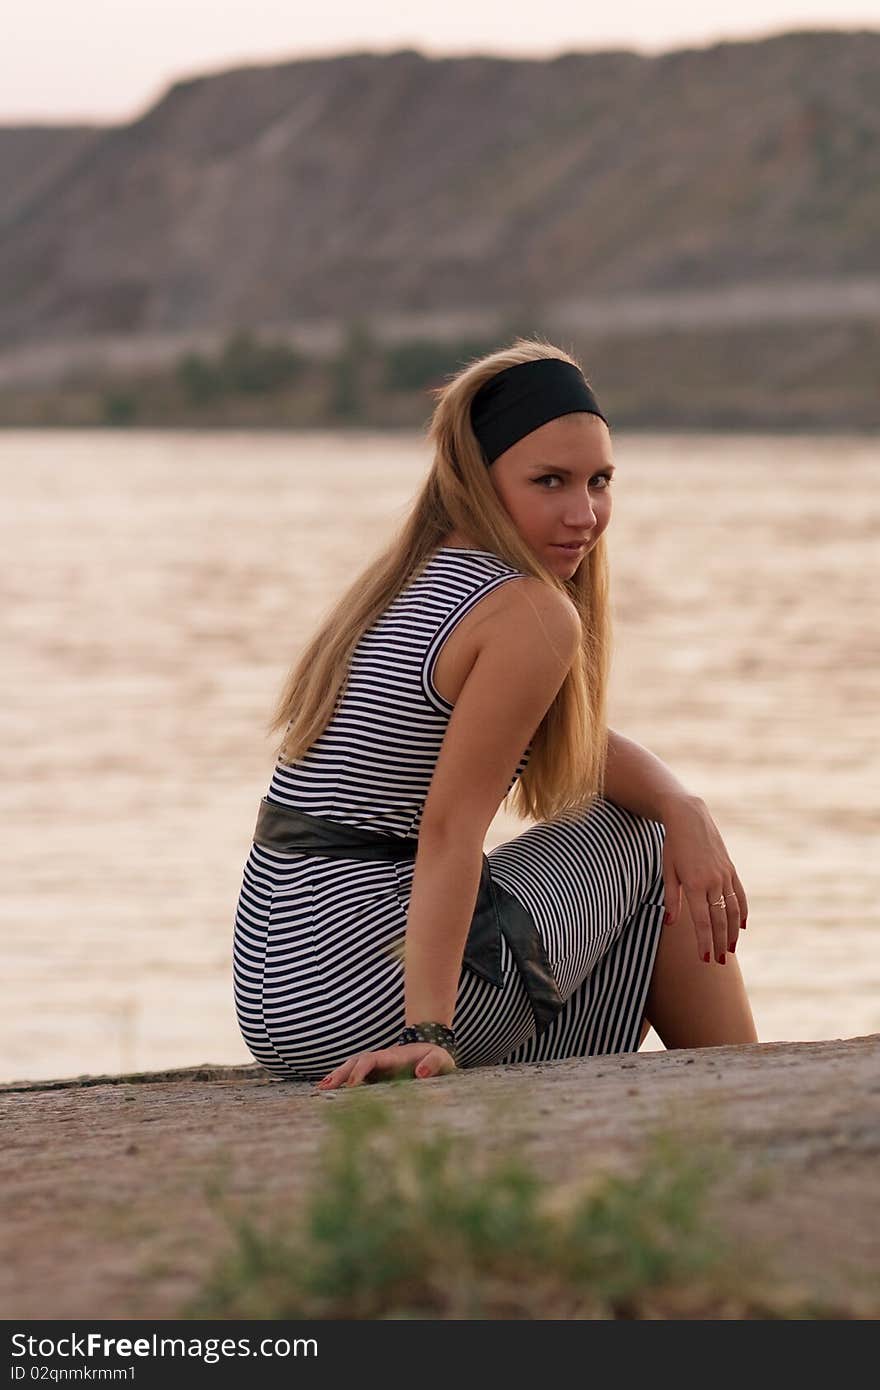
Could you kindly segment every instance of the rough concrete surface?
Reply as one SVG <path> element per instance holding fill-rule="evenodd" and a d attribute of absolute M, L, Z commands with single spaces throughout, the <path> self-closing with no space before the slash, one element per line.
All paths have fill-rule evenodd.
<path fill-rule="evenodd" d="M 417 1098 L 430 1123 L 473 1136 L 487 1155 L 518 1151 L 561 1191 L 601 1171 L 624 1171 L 636 1164 L 648 1134 L 660 1128 L 721 1142 L 731 1164 L 711 1197 L 711 1217 L 742 1246 L 757 1250 L 771 1284 L 824 1302 L 848 1316 L 876 1316 L 880 1307 L 880 1230 L 877 1174 L 880 1149 L 880 1035 L 845 1040 L 649 1053 L 475 1069 L 402 1087 Z M 0 1088 L 1 1157 L 7 1252 L 0 1268 L 0 1316 L 7 1318 L 166 1318 L 176 1316 L 217 1253 L 230 1246 L 230 1232 L 208 1200 L 204 1185 L 221 1174 L 228 1197 L 257 1215 L 296 1210 L 309 1181 L 332 1108 L 356 1102 L 357 1091 L 317 1094 L 309 1084 L 275 1081 L 260 1067 L 206 1066 L 167 1072 L 16 1083 Z M 378 1088 L 392 1102 L 402 1088 Z"/>

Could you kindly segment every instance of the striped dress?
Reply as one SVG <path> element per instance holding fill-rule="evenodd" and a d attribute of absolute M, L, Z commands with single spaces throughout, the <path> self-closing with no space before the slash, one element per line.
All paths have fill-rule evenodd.
<path fill-rule="evenodd" d="M 538 1038 L 532 1008 L 505 939 L 501 941 L 502 986 L 462 968 L 454 1019 L 460 1067 L 636 1051 L 664 912 L 663 827 L 600 797 L 589 809 L 529 825 L 521 834 L 487 852 L 492 875 L 529 911 L 540 933 L 565 1006 Z M 404 972 L 401 956 L 415 862 L 332 859 L 306 852 L 280 853 L 252 843 L 245 863 L 233 931 L 233 995 L 240 1032 L 253 1057 L 277 1077 L 315 1081 L 356 1053 L 391 1046 L 404 1023 Z M 366 830 L 415 838 L 452 706 L 433 686 L 433 670 L 444 640 L 481 599 L 521 573 L 491 552 L 441 546 L 362 637 L 352 657 L 347 685 L 327 727 L 296 766 L 277 762 L 266 794 L 271 800 Z M 516 769 L 509 791 L 527 764 L 530 744 Z"/>

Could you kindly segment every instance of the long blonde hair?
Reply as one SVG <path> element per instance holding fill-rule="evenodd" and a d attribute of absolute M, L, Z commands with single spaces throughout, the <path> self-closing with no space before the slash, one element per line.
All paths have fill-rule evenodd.
<path fill-rule="evenodd" d="M 534 359 L 556 357 L 581 367 L 573 357 L 544 339 L 516 337 L 511 346 L 472 361 L 431 393 L 436 399 L 427 435 L 434 452 L 432 467 L 398 535 L 354 580 L 325 617 L 288 675 L 266 731 L 270 735 L 287 726 L 276 755 L 282 762 L 297 763 L 326 728 L 346 687 L 350 660 L 358 641 L 418 573 L 450 530 L 460 531 L 474 540 L 474 547 L 492 552 L 515 568 L 564 591 L 580 613 L 584 635 L 580 651 L 533 738 L 527 765 L 503 804 L 512 814 L 543 821 L 568 810 L 584 809 L 603 790 L 607 741 L 607 689 L 612 643 L 606 539 L 604 533 L 570 579 L 562 579 L 546 568 L 525 544 L 494 489 L 470 420 L 470 403 L 482 384 L 504 368 Z"/>

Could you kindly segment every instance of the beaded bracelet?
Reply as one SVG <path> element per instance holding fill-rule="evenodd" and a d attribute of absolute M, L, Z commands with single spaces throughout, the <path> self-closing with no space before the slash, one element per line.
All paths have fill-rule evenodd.
<path fill-rule="evenodd" d="M 431 1022 L 423 1022 L 418 1024 L 405 1027 L 397 1038 L 397 1045 L 404 1045 L 415 1042 L 428 1042 L 442 1047 L 450 1054 L 457 1067 L 458 1061 L 455 1045 L 455 1034 L 451 1028 L 442 1024 Z"/>

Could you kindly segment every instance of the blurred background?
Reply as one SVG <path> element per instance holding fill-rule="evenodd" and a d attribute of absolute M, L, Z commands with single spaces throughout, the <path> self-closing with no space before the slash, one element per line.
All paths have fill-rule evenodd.
<path fill-rule="evenodd" d="M 617 470 L 611 544 L 616 641 L 610 724 L 655 751 L 711 806 L 750 899 L 749 926 L 739 951 L 762 1041 L 847 1037 L 880 1030 L 878 741 L 877 539 L 880 510 L 880 4 L 748 0 L 735 11 L 673 0 L 661 12 L 632 0 L 599 24 L 578 5 L 550 2 L 510 33 L 509 6 L 451 3 L 424 17 L 405 6 L 337 4 L 326 17 L 269 0 L 220 10 L 202 0 L 125 4 L 34 0 L 6 34 L 0 64 L 0 440 L 4 668 L 2 730 L 5 887 L 0 925 L 9 992 L 0 1027 L 0 1081 L 252 1060 L 236 1030 L 231 983 L 232 924 L 243 864 L 274 756 L 264 725 L 287 671 L 324 610 L 394 531 L 428 468 L 429 390 L 475 354 L 538 333 L 577 355 L 613 423 Z M 526 828 L 499 813 L 488 846 Z"/>

